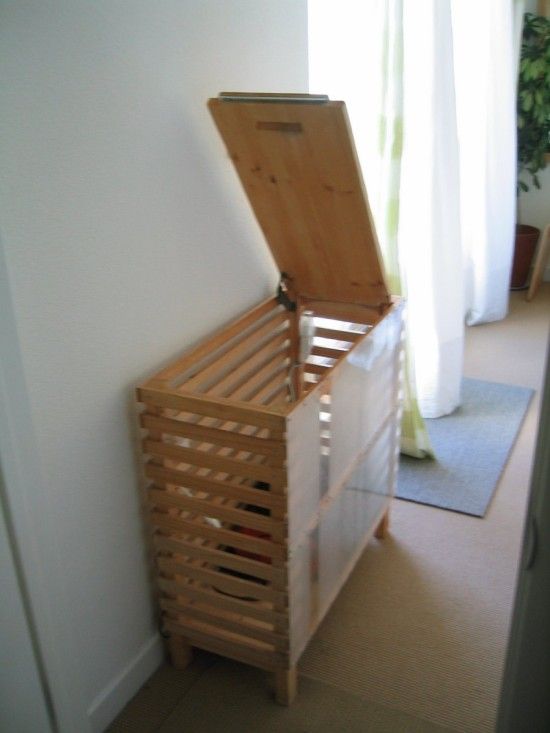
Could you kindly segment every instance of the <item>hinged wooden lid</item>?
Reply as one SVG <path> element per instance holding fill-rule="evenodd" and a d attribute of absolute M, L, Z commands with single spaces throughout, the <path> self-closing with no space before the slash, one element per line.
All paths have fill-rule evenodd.
<path fill-rule="evenodd" d="M 344 102 L 333 102 L 324 97 L 304 95 L 256 95 L 225 93 L 209 101 L 210 110 L 235 166 L 280 271 L 288 275 L 290 287 L 296 294 L 310 299 L 381 306 L 390 302 L 377 238 L 361 175 Z"/>

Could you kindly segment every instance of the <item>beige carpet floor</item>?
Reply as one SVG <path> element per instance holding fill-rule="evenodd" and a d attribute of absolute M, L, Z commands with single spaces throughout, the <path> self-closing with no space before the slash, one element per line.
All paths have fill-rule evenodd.
<path fill-rule="evenodd" d="M 391 536 L 382 542 L 372 541 L 300 662 L 300 688 L 297 702 L 288 710 L 275 706 L 267 696 L 263 672 L 201 653 L 191 668 L 182 674 L 163 666 L 110 727 L 111 733 L 196 733 L 245 731 L 405 733 L 488 733 L 493 730 L 515 586 L 515 579 L 540 401 L 540 392 L 550 321 L 550 284 L 544 284 L 533 303 L 524 302 L 524 293 L 512 293 L 510 315 L 505 321 L 467 329 L 465 376 L 528 386 L 537 390 L 486 517 L 482 519 L 397 500 L 392 509 Z"/>

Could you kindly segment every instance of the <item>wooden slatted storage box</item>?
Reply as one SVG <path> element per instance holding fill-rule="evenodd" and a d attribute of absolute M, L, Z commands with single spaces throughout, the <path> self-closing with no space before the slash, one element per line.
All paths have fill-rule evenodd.
<path fill-rule="evenodd" d="M 389 502 L 396 483 L 403 304 L 388 294 L 371 217 L 356 158 L 344 104 L 317 97 L 222 95 L 208 104 L 282 275 L 278 294 L 231 323 L 138 388 L 148 509 L 153 538 L 160 606 L 174 664 L 185 665 L 191 645 L 275 672 L 276 699 L 287 704 L 295 694 L 296 662 L 371 537 L 385 532 Z"/>

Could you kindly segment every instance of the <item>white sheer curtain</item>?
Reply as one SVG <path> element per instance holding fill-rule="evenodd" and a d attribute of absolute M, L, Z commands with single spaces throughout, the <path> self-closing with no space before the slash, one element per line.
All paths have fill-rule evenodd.
<path fill-rule="evenodd" d="M 403 140 L 398 231 L 399 259 L 408 300 L 409 328 L 414 350 L 414 365 L 420 410 L 426 418 L 450 413 L 460 402 L 464 322 L 474 323 L 501 318 L 506 314 L 515 216 L 515 116 L 514 21 L 516 5 L 510 0 L 402 0 L 402 19 L 404 46 L 403 75 Z M 396 0 L 339 1 L 310 0 L 310 90 L 346 100 L 377 226 L 384 227 L 378 202 L 382 160 L 378 146 L 380 85 L 383 51 L 383 11 L 396 5 Z"/>
<path fill-rule="evenodd" d="M 455 81 L 461 178 L 461 211 L 466 307 L 466 321 L 469 325 L 502 319 L 507 313 L 511 262 L 514 242 L 516 210 L 516 108 L 517 50 L 519 43 L 516 31 L 521 22 L 522 2 L 495 0 L 452 0 L 452 13 L 455 65 Z"/>
<path fill-rule="evenodd" d="M 404 2 L 404 113 L 405 141 L 403 151 L 399 240 L 402 265 L 407 274 L 410 334 L 414 355 L 419 407 L 423 417 L 437 417 L 451 412 L 459 405 L 463 362 L 464 308 L 460 211 L 460 186 L 457 131 L 453 80 L 454 75 L 453 45 L 450 6 L 445 0 L 422 0 L 416 3 Z"/>

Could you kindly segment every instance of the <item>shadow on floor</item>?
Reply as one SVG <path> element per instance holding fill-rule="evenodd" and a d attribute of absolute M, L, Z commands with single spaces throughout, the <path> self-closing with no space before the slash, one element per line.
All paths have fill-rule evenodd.
<path fill-rule="evenodd" d="M 299 680 L 299 694 L 290 708 L 281 707 L 274 702 L 270 687 L 269 675 L 261 670 L 196 650 L 194 662 L 182 673 L 165 664 L 156 672 L 108 729 L 108 733 L 244 733 L 259 731 L 267 733 L 451 733 L 448 729 L 365 700 L 324 683 L 301 676 Z"/>

